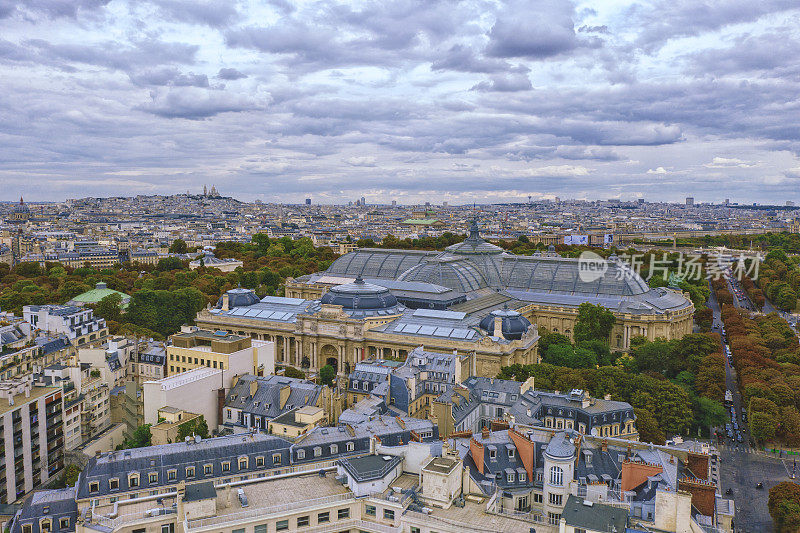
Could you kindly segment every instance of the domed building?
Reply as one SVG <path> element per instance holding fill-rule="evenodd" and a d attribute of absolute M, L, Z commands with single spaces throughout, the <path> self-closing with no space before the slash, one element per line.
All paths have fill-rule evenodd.
<path fill-rule="evenodd" d="M 31 216 L 31 212 L 29 206 L 25 204 L 23 199 L 21 196 L 19 203 L 13 208 L 11 213 L 7 219 L 9 223 L 16 224 L 22 224 L 28 221 Z"/>
<path fill-rule="evenodd" d="M 571 337 L 580 303 L 588 302 L 609 308 L 617 318 L 610 338 L 612 350 L 628 350 L 632 336 L 678 338 L 691 331 L 693 308 L 691 301 L 679 292 L 664 288 L 652 289 L 624 263 L 613 259 L 606 262 L 602 272 L 581 273 L 579 260 L 549 255 L 516 256 L 481 238 L 476 220 L 471 222 L 468 238 L 441 251 L 358 249 L 336 259 L 326 271 L 286 280 L 284 297 L 243 297 L 229 290 L 227 307 L 221 300 L 215 308 L 200 312 L 195 322 L 204 329 L 225 330 L 276 343 L 276 362 L 315 369 L 328 364 L 347 374 L 354 364 L 367 358 L 402 359 L 419 346 L 434 352 L 469 355 L 472 375 L 495 377 L 503 365 L 538 363 L 538 329 L 539 325 Z"/>

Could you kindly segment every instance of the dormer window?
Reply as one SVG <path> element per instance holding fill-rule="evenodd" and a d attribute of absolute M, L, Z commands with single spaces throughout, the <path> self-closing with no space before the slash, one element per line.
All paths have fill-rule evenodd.
<path fill-rule="evenodd" d="M 193 466 L 190 466 L 186 467 L 186 477 L 189 478 L 193 478 L 195 475 L 195 467 Z"/>
<path fill-rule="evenodd" d="M 158 482 L 158 473 L 154 472 L 152 472 L 148 474 L 148 480 L 150 484 L 153 484 Z"/>
<path fill-rule="evenodd" d="M 513 472 L 509 472 L 507 475 L 507 480 L 509 483 L 513 483 L 515 480 L 515 473 Z"/>
<path fill-rule="evenodd" d="M 119 479 L 117 478 L 112 478 L 110 479 L 109 480 L 109 490 L 118 490 L 119 488 Z"/>
<path fill-rule="evenodd" d="M 89 492 L 91 493 L 98 492 L 99 490 L 99 482 L 95 481 L 93 481 L 89 483 Z"/>
<path fill-rule="evenodd" d="M 139 474 L 137 473 L 130 473 L 128 477 L 128 481 L 129 487 L 133 488 L 139 486 Z"/>
<path fill-rule="evenodd" d="M 510 459 L 514 459 L 515 457 L 515 448 L 508 448 L 508 456 Z"/>
<path fill-rule="evenodd" d="M 248 468 L 248 458 L 246 457 L 242 457 L 240 458 L 239 459 L 239 470 L 244 470 Z"/>

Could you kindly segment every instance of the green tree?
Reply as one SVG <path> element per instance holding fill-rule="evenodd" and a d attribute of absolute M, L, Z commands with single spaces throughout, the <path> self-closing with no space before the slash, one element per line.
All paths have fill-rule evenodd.
<path fill-rule="evenodd" d="M 611 311 L 600 305 L 594 305 L 585 301 L 578 308 L 578 316 L 574 331 L 574 338 L 576 342 L 598 340 L 608 342 L 610 334 L 616 319 Z"/>
<path fill-rule="evenodd" d="M 186 243 L 183 239 L 178 238 L 173 241 L 169 248 L 170 253 L 180 254 L 184 254 L 188 252 L 188 247 Z"/>
<path fill-rule="evenodd" d="M 133 433 L 130 439 L 126 439 L 121 446 L 122 449 L 138 448 L 151 446 L 152 440 L 152 435 L 150 429 L 150 424 L 146 424 L 138 427 Z"/>
<path fill-rule="evenodd" d="M 334 378 L 336 373 L 334 368 L 330 365 L 324 365 L 320 370 L 319 374 L 320 380 L 322 385 L 332 386 Z"/>
<path fill-rule="evenodd" d="M 750 412 L 749 423 L 751 434 L 756 441 L 763 443 L 771 440 L 775 437 L 776 431 L 777 420 L 767 412 L 757 411 L 755 412 Z"/>
<path fill-rule="evenodd" d="M 162 272 L 176 270 L 180 270 L 185 268 L 184 264 L 179 258 L 175 257 L 167 257 L 159 260 L 155 270 Z"/>
<path fill-rule="evenodd" d="M 783 481 L 770 488 L 768 502 L 768 510 L 774 522 L 776 533 L 797 533 L 797 528 L 800 523 L 800 486 L 793 482 Z"/>
<path fill-rule="evenodd" d="M 306 379 L 306 374 L 302 371 L 293 367 L 284 367 L 284 376 L 292 378 L 302 379 Z"/>
<path fill-rule="evenodd" d="M 727 411 L 721 403 L 707 398 L 698 397 L 696 404 L 696 414 L 695 419 L 697 424 L 703 428 L 719 427 L 724 425 L 728 419 Z"/>
<path fill-rule="evenodd" d="M 62 474 L 59 485 L 64 488 L 69 487 L 74 487 L 77 482 L 79 476 L 81 472 L 81 468 L 75 464 L 66 465 Z"/>
<path fill-rule="evenodd" d="M 636 418 L 635 426 L 639 434 L 639 440 L 643 442 L 650 442 L 656 444 L 664 444 L 665 441 L 664 434 L 653 414 L 648 410 L 635 408 L 634 411 Z"/>
<path fill-rule="evenodd" d="M 117 293 L 113 293 L 102 298 L 94 308 L 94 314 L 107 320 L 119 322 L 121 317 L 121 310 L 120 306 L 122 301 L 122 296 Z"/>

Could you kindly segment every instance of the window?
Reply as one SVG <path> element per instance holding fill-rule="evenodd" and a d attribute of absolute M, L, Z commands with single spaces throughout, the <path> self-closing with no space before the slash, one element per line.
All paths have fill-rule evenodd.
<path fill-rule="evenodd" d="M 318 524 L 322 523 L 326 523 L 330 521 L 330 519 L 329 512 L 318 513 L 317 522 Z"/>
<path fill-rule="evenodd" d="M 211 475 L 213 472 L 213 465 L 211 464 L 208 464 L 204 465 L 204 474 L 207 475 Z"/>
<path fill-rule="evenodd" d="M 346 445 L 346 449 L 348 452 L 352 452 L 354 449 L 354 443 L 352 442 L 347 442 Z"/>
<path fill-rule="evenodd" d="M 273 465 L 277 466 L 282 464 L 282 458 L 281 454 L 277 453 L 273 455 L 272 459 Z"/>
<path fill-rule="evenodd" d="M 190 466 L 186 467 L 186 477 L 189 478 L 193 478 L 195 475 L 195 467 L 193 466 Z"/>
<path fill-rule="evenodd" d="M 534 503 L 542 503 L 543 497 L 543 495 L 542 494 L 534 493 L 533 495 L 533 499 Z"/>
<path fill-rule="evenodd" d="M 22 529 L 23 533 L 32 533 L 32 524 L 24 524 L 22 527 Z"/>
<path fill-rule="evenodd" d="M 93 481 L 89 483 L 89 489 L 90 493 L 98 492 L 99 490 L 99 482 L 95 481 Z"/>
<path fill-rule="evenodd" d="M 249 468 L 248 467 L 248 460 L 245 456 L 245 458 L 240 458 L 239 461 L 239 469 L 242 470 Z"/>
<path fill-rule="evenodd" d="M 515 473 L 513 472 L 509 472 L 507 475 L 507 480 L 509 483 L 513 483 L 515 480 Z"/>
<path fill-rule="evenodd" d="M 338 445 L 336 444 L 331 444 L 330 447 L 330 452 L 333 456 L 334 455 L 338 453 Z"/>
<path fill-rule="evenodd" d="M 496 451 L 494 448 L 490 448 L 489 450 L 489 454 L 490 460 L 495 460 L 496 458 Z"/>
<path fill-rule="evenodd" d="M 574 528 L 574 533 L 587 533 L 585 529 L 581 528 Z"/>
<path fill-rule="evenodd" d="M 236 529 L 232 530 L 232 533 L 245 533 L 245 529 L 243 528 L 238 528 L 240 529 Z"/>
<path fill-rule="evenodd" d="M 264 465 L 264 457 L 262 456 L 257 456 L 256 459 L 256 467 L 263 467 Z"/>
<path fill-rule="evenodd" d="M 410 533 L 421 533 L 421 532 L 420 528 L 412 526 L 410 529 Z"/>
<path fill-rule="evenodd" d="M 131 488 L 140 486 L 139 485 L 139 475 L 134 473 L 135 474 L 129 474 L 128 483 Z"/>
<path fill-rule="evenodd" d="M 344 508 L 342 509 L 338 509 L 337 513 L 337 517 L 339 520 L 349 518 L 350 515 L 349 508 Z"/>
<path fill-rule="evenodd" d="M 508 451 L 508 457 L 512 459 L 515 457 L 515 449 L 513 448 L 509 448 Z"/>
<path fill-rule="evenodd" d="M 298 450 L 297 453 L 297 459 L 299 459 L 300 460 L 305 458 L 305 450 Z"/>
<path fill-rule="evenodd" d="M 376 516 L 376 507 L 373 505 L 366 505 L 365 508 L 365 514 L 368 516 Z"/>
<path fill-rule="evenodd" d="M 109 479 L 109 489 L 112 490 L 117 490 L 119 487 L 119 479 L 117 478 L 111 478 L 113 479 Z"/>
<path fill-rule="evenodd" d="M 525 482 L 526 480 L 526 474 L 525 472 L 522 472 L 518 473 L 518 480 L 521 482 Z"/>
<path fill-rule="evenodd" d="M 174 533 L 174 524 L 170 523 L 171 524 L 165 524 L 161 525 L 161 533 Z"/>
<path fill-rule="evenodd" d="M 157 483 L 158 481 L 158 473 L 152 472 L 148 474 L 148 480 L 150 484 Z"/>
<path fill-rule="evenodd" d="M 563 486 L 563 468 L 556 466 L 550 467 L 550 484 L 556 486 Z"/>
<path fill-rule="evenodd" d="M 559 521 L 560 521 L 561 515 L 558 513 L 554 513 L 550 512 L 549 514 L 548 512 L 548 520 L 551 525 L 558 525 Z"/>
<path fill-rule="evenodd" d="M 388 509 L 384 509 L 383 514 L 384 519 L 390 520 L 394 520 L 395 515 L 394 510 Z"/>
<path fill-rule="evenodd" d="M 267 525 L 265 524 L 260 524 L 262 525 L 258 525 L 254 526 L 254 533 L 267 533 Z"/>
<path fill-rule="evenodd" d="M 139 528 L 132 530 L 132 532 L 130 533 L 146 533 L 146 528 Z"/>
<path fill-rule="evenodd" d="M 222 463 L 222 471 L 225 472 L 230 471 L 230 463 L 229 461 L 225 461 L 223 462 Z"/>
<path fill-rule="evenodd" d="M 62 530 L 63 529 L 69 528 L 70 524 L 70 520 L 69 517 L 63 517 L 59 519 L 59 526 Z"/>
<path fill-rule="evenodd" d="M 306 516 L 302 516 L 297 518 L 297 527 L 304 527 L 309 525 L 310 523 L 310 518 L 307 514 Z"/>
<path fill-rule="evenodd" d="M 167 477 L 168 481 L 175 481 L 177 477 L 177 473 L 176 469 L 171 469 L 167 471 Z"/>
<path fill-rule="evenodd" d="M 550 494 L 549 495 L 549 502 L 551 505 L 560 506 L 562 505 L 562 495 L 558 494 L 554 494 L 552 493 Z"/>
<path fill-rule="evenodd" d="M 280 520 L 276 522 L 276 531 L 285 531 L 289 529 L 289 521 L 290 520 L 286 519 L 284 520 Z"/>
<path fill-rule="evenodd" d="M 313 451 L 314 455 L 314 457 L 318 457 L 322 455 L 322 451 L 321 447 L 317 446 L 318 447 L 315 447 Z"/>

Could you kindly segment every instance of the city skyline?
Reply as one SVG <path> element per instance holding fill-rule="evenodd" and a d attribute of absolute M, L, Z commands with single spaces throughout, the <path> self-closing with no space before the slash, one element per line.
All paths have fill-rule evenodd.
<path fill-rule="evenodd" d="M 800 176 L 794 99 L 797 92 L 798 9 L 793 2 L 726 3 L 709 7 L 661 2 L 543 3 L 534 10 L 520 2 L 429 3 L 251 2 L 159 0 L 148 2 L 42 0 L 0 5 L 0 67 L 7 90 L 0 106 L 3 153 L 0 159 L 3 199 L 58 200 L 77 197 L 183 193 L 213 182 L 222 193 L 246 201 L 301 203 L 310 196 L 316 204 L 345 203 L 350 199 L 383 197 L 405 204 L 448 201 L 451 205 L 553 198 L 681 200 L 690 195 L 703 202 L 724 200 L 781 205 L 796 198 Z"/>

